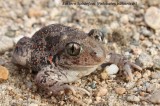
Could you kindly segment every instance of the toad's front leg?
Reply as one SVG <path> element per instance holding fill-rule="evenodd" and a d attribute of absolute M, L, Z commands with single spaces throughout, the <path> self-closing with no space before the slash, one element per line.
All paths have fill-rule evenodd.
<path fill-rule="evenodd" d="M 26 67 L 28 67 L 28 63 L 31 57 L 31 53 L 32 49 L 31 48 L 33 44 L 32 43 L 31 39 L 27 37 L 24 37 L 20 39 L 17 43 L 12 55 L 12 62 L 15 64 L 20 65 Z"/>
<path fill-rule="evenodd" d="M 133 80 L 133 76 L 131 68 L 133 68 L 137 69 L 141 71 L 142 69 L 142 68 L 134 63 L 133 63 L 129 61 L 123 56 L 119 54 L 113 53 L 108 54 L 110 55 L 109 63 L 112 63 L 117 65 L 120 69 L 120 70 L 124 70 L 124 73 L 127 77 L 128 78 L 131 80 Z"/>
<path fill-rule="evenodd" d="M 76 92 L 77 91 L 84 93 L 87 93 L 85 94 L 90 95 L 90 93 L 86 90 L 82 88 L 73 86 L 66 84 L 69 82 L 67 78 L 66 74 L 60 71 L 46 70 L 44 71 L 40 71 L 37 75 L 35 81 L 38 87 L 42 88 L 48 92 L 53 95 L 58 95 L 60 94 L 60 90 L 61 91 L 71 90 L 73 93 L 74 95 Z"/>

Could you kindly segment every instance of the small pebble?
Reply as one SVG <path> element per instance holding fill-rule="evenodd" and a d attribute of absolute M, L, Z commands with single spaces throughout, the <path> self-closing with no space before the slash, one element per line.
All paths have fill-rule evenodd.
<path fill-rule="evenodd" d="M 0 53 L 3 53 L 8 50 L 12 48 L 13 48 L 14 44 L 13 40 L 10 38 L 6 36 L 1 36 L 0 39 Z"/>
<path fill-rule="evenodd" d="M 32 82 L 27 82 L 26 84 L 28 88 L 31 88 L 33 86 Z"/>
<path fill-rule="evenodd" d="M 0 65 L 4 65 L 5 64 L 5 60 L 0 58 Z"/>
<path fill-rule="evenodd" d="M 160 70 L 160 55 L 155 55 L 153 58 L 154 68 L 155 66 L 155 68 Z"/>
<path fill-rule="evenodd" d="M 9 30 L 4 34 L 9 37 L 14 37 L 16 33 L 14 32 L 16 31 L 10 30 Z"/>
<path fill-rule="evenodd" d="M 57 8 L 53 8 L 50 14 L 51 19 L 53 19 L 59 14 L 59 10 Z"/>
<path fill-rule="evenodd" d="M 139 93 L 141 97 L 142 95 L 144 97 L 145 96 L 145 92 L 141 92 Z"/>
<path fill-rule="evenodd" d="M 154 56 L 158 54 L 158 51 L 156 50 L 156 48 L 153 47 L 148 49 L 149 52 L 152 56 Z M 154 61 L 154 58 L 153 58 L 153 62 L 156 62 L 157 61 L 157 59 L 155 59 L 156 61 Z M 160 62 L 158 62 L 156 63 L 157 66 L 157 63 L 159 63 L 159 66 L 160 66 Z M 159 60 L 160 61 L 160 60 Z M 154 65 L 155 65 L 155 64 Z"/>
<path fill-rule="evenodd" d="M 153 65 L 153 61 L 151 56 L 146 53 L 142 52 L 144 53 L 139 54 L 141 55 L 136 59 L 136 64 L 137 64 L 143 68 L 152 67 Z"/>
<path fill-rule="evenodd" d="M 143 78 L 146 78 L 150 76 L 151 75 L 151 71 L 150 70 L 146 70 L 144 74 L 143 73 Z"/>
<path fill-rule="evenodd" d="M 157 81 L 157 79 L 153 79 L 149 81 L 152 83 L 154 83 L 158 84 Z"/>
<path fill-rule="evenodd" d="M 148 102 L 143 101 L 142 100 L 142 105 L 145 106 L 149 105 L 146 103 Z"/>
<path fill-rule="evenodd" d="M 143 46 L 147 47 L 151 47 L 152 46 L 152 42 L 151 42 L 148 40 L 144 40 L 142 43 Z"/>
<path fill-rule="evenodd" d="M 9 75 L 8 69 L 6 67 L 0 66 L 0 79 L 5 80 L 7 80 Z"/>
<path fill-rule="evenodd" d="M 96 102 L 100 102 L 101 98 L 102 97 L 97 96 L 96 98 Z"/>
<path fill-rule="evenodd" d="M 51 1 L 53 2 L 58 6 L 62 4 L 62 0 L 53 0 L 55 1 Z"/>
<path fill-rule="evenodd" d="M 146 37 L 150 37 L 152 34 L 147 28 L 143 28 L 141 31 L 142 34 Z"/>
<path fill-rule="evenodd" d="M 125 93 L 126 91 L 126 89 L 122 87 L 117 87 L 119 88 L 115 88 L 115 91 L 116 93 L 121 95 Z"/>
<path fill-rule="evenodd" d="M 96 88 L 96 83 L 97 82 L 93 81 L 90 86 L 93 90 L 94 89 Z"/>
<path fill-rule="evenodd" d="M 149 8 L 148 8 L 146 12 L 144 17 L 145 19 L 145 21 L 148 25 L 149 26 L 154 29 L 160 29 L 160 9 L 159 9 L 156 7 L 151 7 Z"/>
<path fill-rule="evenodd" d="M 112 75 L 118 73 L 119 69 L 117 65 L 113 64 L 111 65 L 104 68 L 106 69 L 104 69 L 107 73 L 108 75 Z"/>
<path fill-rule="evenodd" d="M 138 88 L 136 87 L 135 86 L 132 90 L 132 92 L 138 92 Z"/>
<path fill-rule="evenodd" d="M 147 0 L 147 2 L 148 2 L 150 6 L 155 5 L 159 5 L 160 4 L 160 0 L 152 0 L 154 1 L 150 0 Z"/>
<path fill-rule="evenodd" d="M 105 71 L 101 73 L 101 78 L 104 80 L 108 78 L 108 75 Z"/>
<path fill-rule="evenodd" d="M 139 41 L 140 37 L 140 34 L 137 32 L 135 32 L 134 36 L 133 34 L 133 39 L 137 41 Z"/>
<path fill-rule="evenodd" d="M 60 106 L 64 105 L 65 102 L 64 101 L 60 101 Z"/>
<path fill-rule="evenodd" d="M 155 104 L 160 104 L 160 89 L 152 93 L 150 97 L 149 96 L 147 100 Z"/>
<path fill-rule="evenodd" d="M 135 82 L 131 81 L 133 82 L 129 82 L 124 84 L 125 86 L 125 88 L 130 89 L 131 89 L 135 86 Z"/>
<path fill-rule="evenodd" d="M 146 91 L 147 93 L 151 93 L 153 91 L 157 88 L 157 85 L 155 84 L 151 84 L 147 87 Z"/>
<path fill-rule="evenodd" d="M 98 90 L 96 94 L 96 96 L 100 97 L 106 95 L 108 91 L 106 88 L 102 87 L 99 89 Z"/>
<path fill-rule="evenodd" d="M 28 12 L 28 16 L 31 17 L 39 17 L 43 15 L 43 13 L 42 9 L 38 8 L 30 8 Z"/>
<path fill-rule="evenodd" d="M 128 96 L 127 99 L 127 101 L 132 102 L 139 102 L 140 100 L 141 99 L 137 96 L 131 95 L 133 96 Z"/>
<path fill-rule="evenodd" d="M 135 77 L 138 79 L 139 79 L 143 76 L 142 75 L 140 72 L 136 71 L 137 72 L 134 72 Z"/>
<path fill-rule="evenodd" d="M 127 24 L 129 22 L 129 18 L 127 13 L 126 15 L 122 15 L 121 19 L 120 17 L 120 22 L 124 24 Z"/>
<path fill-rule="evenodd" d="M 156 71 L 158 72 L 152 72 L 151 74 L 151 78 L 154 79 L 160 79 L 160 71 Z"/>
<path fill-rule="evenodd" d="M 32 103 L 30 104 L 28 105 L 30 106 L 38 106 L 38 104 Z"/>
<path fill-rule="evenodd" d="M 136 46 L 132 45 L 131 46 L 131 50 L 132 50 L 134 54 L 139 55 L 142 53 L 142 49 Z"/>
<path fill-rule="evenodd" d="M 119 23 L 116 21 L 115 21 L 111 23 L 110 28 L 113 29 L 117 29 L 119 27 Z"/>

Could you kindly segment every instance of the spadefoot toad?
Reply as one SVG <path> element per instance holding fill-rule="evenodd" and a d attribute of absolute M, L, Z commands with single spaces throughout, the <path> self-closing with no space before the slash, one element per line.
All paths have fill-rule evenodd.
<path fill-rule="evenodd" d="M 53 94 L 58 94 L 60 91 L 70 89 L 74 93 L 76 93 L 76 90 L 79 90 L 89 94 L 89 92 L 82 88 L 72 86 L 67 84 L 67 83 L 75 81 L 79 79 L 84 76 L 88 75 L 97 69 L 96 68 L 106 61 L 106 56 L 110 55 L 110 59 L 107 60 L 108 62 L 116 64 L 123 69 L 126 74 L 132 76 L 130 67 L 136 68 L 140 70 L 142 69 L 133 63 L 129 62 L 120 55 L 116 54 L 109 54 L 103 44 L 104 37 L 103 33 L 93 28 L 88 34 L 75 28 L 70 27 L 59 24 L 53 24 L 42 28 L 33 35 L 32 38 L 23 37 L 23 38 L 19 40 L 13 52 L 12 61 L 16 64 L 26 67 L 31 68 L 33 71 L 38 73 L 36 76 L 35 81 L 38 86 L 45 89 L 46 91 L 50 91 Z"/>

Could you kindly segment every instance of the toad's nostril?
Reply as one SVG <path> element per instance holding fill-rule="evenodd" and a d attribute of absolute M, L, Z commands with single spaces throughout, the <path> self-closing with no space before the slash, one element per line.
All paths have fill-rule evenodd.
<path fill-rule="evenodd" d="M 96 57 L 103 57 L 103 52 L 98 51 L 97 53 L 96 51 L 96 55 L 95 53 Z"/>
<path fill-rule="evenodd" d="M 94 52 L 94 56 L 95 55 L 98 53 Z"/>
<path fill-rule="evenodd" d="M 95 52 L 93 52 L 89 54 L 93 57 L 95 57 L 96 56 L 97 58 L 96 54 L 98 53 Z"/>

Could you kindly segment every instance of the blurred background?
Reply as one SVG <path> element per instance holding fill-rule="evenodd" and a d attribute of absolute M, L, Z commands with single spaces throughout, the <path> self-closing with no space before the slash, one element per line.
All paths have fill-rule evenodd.
<path fill-rule="evenodd" d="M 66 0 L 38 0 L 40 1 L 32 0 L 26 0 L 28 1 L 20 0 L 16 0 L 12 1 L 8 0 L 0 0 L 0 36 L 6 36 L 12 38 L 19 36 L 15 41 L 16 42 L 22 36 L 26 36 L 30 37 L 38 30 L 42 27 L 50 24 L 59 23 L 64 24 L 69 26 L 73 26 L 83 30 L 87 32 L 91 29 L 96 28 L 104 32 L 106 36 L 112 34 L 114 29 L 122 30 L 123 33 L 132 38 L 137 42 L 140 38 L 143 39 L 143 37 L 149 37 L 154 34 L 159 34 L 158 30 L 160 25 L 160 19 L 159 11 L 160 0 L 149 1 L 151 0 L 129 0 L 131 1 L 123 0 L 98 0 L 100 1 L 93 0 L 87 1 L 83 0 L 79 1 L 83 3 L 87 2 L 94 3 L 100 2 L 101 3 L 111 3 L 122 2 L 127 3 L 125 2 L 135 3 L 135 5 L 94 5 L 96 6 L 90 5 L 62 5 L 68 1 Z M 146 15 L 147 8 L 154 6 L 155 8 L 149 9 L 149 13 Z M 70 0 L 71 3 L 77 3 L 78 0 Z M 6 48 L 0 47 L 1 51 Z M 13 46 L 11 43 L 9 47 Z M 154 37 L 156 36 L 151 36 Z"/>

